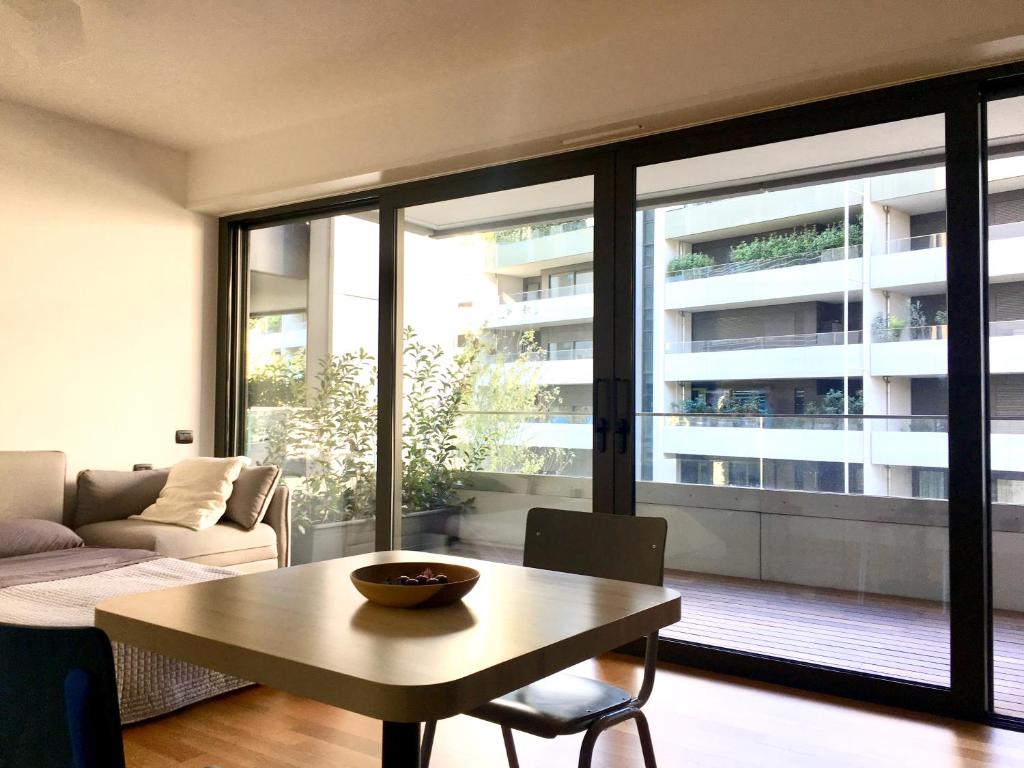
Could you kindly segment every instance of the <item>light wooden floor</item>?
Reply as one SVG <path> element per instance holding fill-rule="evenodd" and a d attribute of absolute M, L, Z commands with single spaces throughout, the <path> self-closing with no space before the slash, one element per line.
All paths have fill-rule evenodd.
<path fill-rule="evenodd" d="M 956 768 L 1024 766 L 1024 734 L 916 715 L 717 676 L 693 673 L 666 664 L 659 671 L 655 692 L 647 708 L 661 768 Z M 156 768 L 218 766 L 225 768 L 366 768 L 380 765 L 379 724 L 366 718 L 265 688 L 254 688 L 201 704 L 177 714 L 124 730 L 128 768 Z M 436 768 L 481 768 L 505 765 L 499 730 L 492 725 L 461 717 L 440 723 L 432 766 Z M 523 768 L 575 766 L 580 737 L 567 737 L 551 741 L 517 735 Z M 632 725 L 624 725 L 601 736 L 595 755 L 596 768 L 630 768 L 643 765 Z M 628 687 L 637 685 L 641 672 L 636 660 L 613 656 L 579 666 L 578 670 Z"/>

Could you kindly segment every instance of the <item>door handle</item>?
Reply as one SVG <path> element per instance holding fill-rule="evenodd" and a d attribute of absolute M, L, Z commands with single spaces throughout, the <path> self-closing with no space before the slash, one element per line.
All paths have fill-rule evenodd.
<path fill-rule="evenodd" d="M 595 412 L 594 421 L 595 449 L 599 454 L 607 451 L 607 438 L 609 430 L 609 420 L 606 416 L 608 403 L 601 396 L 602 388 L 609 390 L 609 379 L 598 378 L 594 379 L 594 396 Z"/>
<path fill-rule="evenodd" d="M 628 409 L 631 380 L 618 377 L 615 381 L 615 406 L 616 416 L 614 434 L 615 432 L 615 448 L 617 453 L 623 454 L 627 452 L 630 429 L 630 421 Z"/>

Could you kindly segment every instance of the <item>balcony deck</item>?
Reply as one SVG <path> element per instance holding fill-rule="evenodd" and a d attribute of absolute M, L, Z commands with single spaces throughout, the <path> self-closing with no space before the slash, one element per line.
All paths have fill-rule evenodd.
<path fill-rule="evenodd" d="M 665 637 L 935 685 L 949 685 L 949 618 L 947 605 L 932 601 L 872 595 L 780 583 L 667 570 L 665 584 L 682 594 L 682 621 L 662 631 Z M 1024 718 L 1024 613 L 997 612 L 995 626 L 995 709 L 1001 714 Z M 462 541 L 451 553 L 519 563 L 521 555 L 516 550 L 475 545 Z"/>

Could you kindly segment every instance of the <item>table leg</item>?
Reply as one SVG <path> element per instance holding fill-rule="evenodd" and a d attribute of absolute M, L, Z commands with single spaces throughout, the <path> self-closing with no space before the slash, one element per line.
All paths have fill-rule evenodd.
<path fill-rule="evenodd" d="M 383 726 L 382 757 L 382 768 L 420 768 L 420 723 L 404 723 L 384 721 Z"/>

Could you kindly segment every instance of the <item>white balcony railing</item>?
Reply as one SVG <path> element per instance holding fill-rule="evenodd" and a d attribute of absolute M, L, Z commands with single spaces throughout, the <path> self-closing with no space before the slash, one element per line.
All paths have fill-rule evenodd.
<path fill-rule="evenodd" d="M 703 340 L 684 342 L 666 342 L 666 352 L 671 354 L 680 353 L 697 353 L 765 349 L 783 349 L 803 347 L 832 346 L 847 344 L 860 344 L 862 340 L 862 332 L 857 329 L 847 332 L 831 332 L 758 337 Z"/>
<path fill-rule="evenodd" d="M 847 248 L 842 246 L 822 250 L 791 254 L 770 258 L 731 262 L 668 272 L 665 277 L 668 282 L 702 279 L 738 274 L 837 261 L 841 261 L 845 258 L 853 259 L 862 257 L 862 245 L 856 244 Z"/>
<path fill-rule="evenodd" d="M 772 414 L 672 413 L 647 413 L 637 415 L 641 419 L 657 419 L 660 436 L 657 446 L 664 454 L 713 456 L 762 460 L 817 461 L 858 464 L 865 462 L 891 466 L 945 468 L 948 464 L 948 420 L 947 416 L 919 415 L 896 416 L 849 414 L 782 415 Z M 1024 416 L 999 418 L 991 420 L 992 452 L 991 461 L 993 471 L 1024 472 Z"/>
<path fill-rule="evenodd" d="M 503 295 L 501 299 L 501 304 L 511 304 L 587 294 L 592 294 L 594 290 L 593 282 L 587 282 L 574 285 L 543 289 L 539 289 Z"/>

